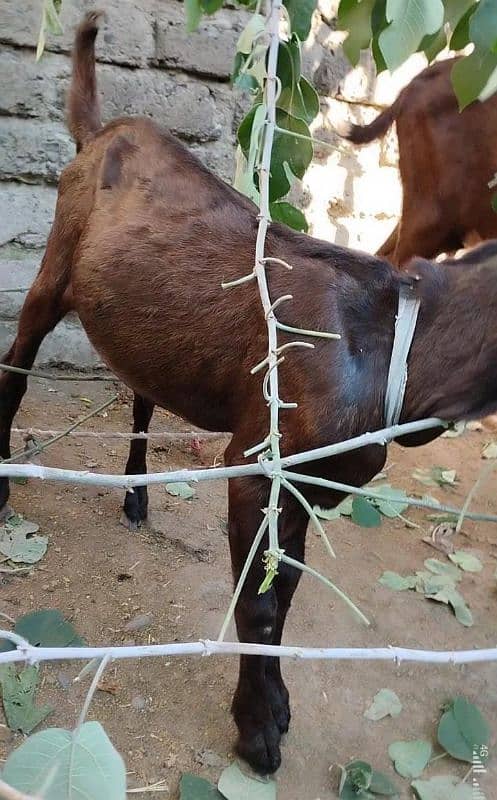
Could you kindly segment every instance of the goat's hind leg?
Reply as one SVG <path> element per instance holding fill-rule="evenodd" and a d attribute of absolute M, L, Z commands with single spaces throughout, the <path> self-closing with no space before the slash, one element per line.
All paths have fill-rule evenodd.
<path fill-rule="evenodd" d="M 148 495 L 146 486 L 137 486 L 131 491 L 126 492 L 123 509 L 122 523 L 131 530 L 135 530 L 147 519 L 148 511 Z M 133 433 L 147 433 L 155 405 L 150 401 L 135 393 L 133 405 Z M 145 474 L 147 470 L 146 458 L 147 448 L 147 439 L 133 439 L 130 446 L 129 455 L 125 470 L 126 474 Z"/>
<path fill-rule="evenodd" d="M 43 339 L 56 325 L 69 309 L 66 290 L 68 281 L 64 281 L 63 265 L 59 263 L 61 258 L 57 252 L 56 244 L 52 241 L 48 246 L 39 272 L 27 296 L 21 312 L 17 335 L 11 348 L 2 363 L 27 369 L 31 368 Z M 10 439 L 12 422 L 27 388 L 27 376 L 20 374 L 0 370 L 0 458 L 5 459 L 10 457 Z M 7 478 L 0 478 L 0 515 L 5 514 L 9 497 L 9 482 Z"/>

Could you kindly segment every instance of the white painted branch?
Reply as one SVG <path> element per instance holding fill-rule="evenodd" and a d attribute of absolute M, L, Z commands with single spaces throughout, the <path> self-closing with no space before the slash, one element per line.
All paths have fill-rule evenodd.
<path fill-rule="evenodd" d="M 337 648 L 264 645 L 262 644 L 201 640 L 194 642 L 149 645 L 86 647 L 33 647 L 27 643 L 15 650 L 0 653 L 0 663 L 26 662 L 37 663 L 47 661 L 82 660 L 101 659 L 107 656 L 112 660 L 153 657 L 230 655 L 257 655 L 292 658 L 310 660 L 390 661 L 398 663 L 407 662 L 442 664 L 461 664 L 490 662 L 497 661 L 497 648 L 449 651 L 427 651 L 390 646 L 375 648 Z M 12 634 L 8 631 L 0 631 L 0 637 L 9 639 Z"/>
<path fill-rule="evenodd" d="M 81 431 L 77 430 L 66 432 L 59 430 L 32 428 L 12 428 L 12 433 L 24 436 L 28 435 L 47 436 L 57 436 L 63 434 L 72 437 L 79 438 L 102 439 L 139 440 L 182 441 L 197 440 L 217 440 L 230 435 L 222 432 L 215 432 L 199 430 L 197 431 L 167 431 L 143 433 L 131 433 L 99 431 Z"/>
<path fill-rule="evenodd" d="M 254 273 L 256 277 L 261 301 L 267 326 L 268 341 L 267 360 L 267 377 L 263 381 L 263 391 L 268 402 L 270 418 L 269 437 L 269 447 L 270 457 L 276 473 L 272 475 L 270 497 L 266 513 L 268 521 L 269 549 L 274 551 L 278 550 L 278 526 L 280 483 L 279 473 L 281 460 L 279 422 L 278 334 L 273 304 L 270 297 L 266 273 L 265 250 L 266 235 L 271 219 L 269 205 L 269 189 L 272 149 L 276 122 L 277 66 L 279 46 L 279 34 L 280 16 L 282 4 L 281 0 L 268 0 L 269 11 L 267 27 L 270 41 L 269 45 L 264 97 L 266 105 L 266 124 L 264 128 L 264 137 L 262 157 L 259 172 L 260 203 L 259 210 L 259 220 L 256 243 Z"/>
<path fill-rule="evenodd" d="M 131 488 L 135 486 L 158 484 L 167 482 L 198 481 L 260 475 L 266 474 L 264 467 L 258 463 L 245 464 L 238 466 L 176 471 L 135 475 L 115 475 L 47 467 L 31 464 L 5 464 L 0 462 L 0 477 L 22 477 L 61 482 L 71 482 L 79 484 Z M 392 439 L 405 435 L 444 425 L 439 419 L 428 419 L 395 426 L 364 434 L 345 441 L 282 458 L 280 468 L 284 469 L 308 461 L 326 458 L 374 444 L 386 444 Z"/>

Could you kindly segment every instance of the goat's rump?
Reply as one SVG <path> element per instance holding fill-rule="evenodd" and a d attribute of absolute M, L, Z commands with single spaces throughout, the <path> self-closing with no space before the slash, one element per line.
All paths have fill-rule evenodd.
<path fill-rule="evenodd" d="M 148 119 L 117 120 L 101 130 L 67 170 L 62 184 L 93 181 L 92 203 L 73 260 L 71 279 L 75 308 L 93 344 L 112 370 L 137 392 L 208 429 L 234 429 L 240 406 L 249 399 L 262 411 L 261 375 L 250 375 L 250 369 L 267 355 L 267 333 L 256 281 L 224 291 L 220 283 L 240 278 L 254 270 L 257 210 L 251 202 L 209 172 L 178 142 Z M 292 368 L 282 367 L 282 392 L 297 402 L 308 394 L 322 370 L 328 392 L 338 363 L 347 378 L 342 389 L 352 407 L 360 404 L 360 383 L 356 355 L 372 349 L 366 335 L 351 356 L 347 339 L 351 325 L 360 337 L 361 316 L 369 315 L 370 300 L 358 287 L 370 269 L 371 287 L 388 286 L 388 312 L 393 318 L 396 293 L 391 269 L 381 260 L 309 238 L 276 224 L 270 227 L 265 254 L 289 260 L 293 268 L 291 272 L 278 265 L 267 267 L 272 299 L 288 293 L 295 297 L 278 312 L 283 321 L 293 326 L 342 333 L 344 341 L 315 340 L 315 351 L 291 352 Z M 282 333 L 282 343 L 292 338 Z"/>

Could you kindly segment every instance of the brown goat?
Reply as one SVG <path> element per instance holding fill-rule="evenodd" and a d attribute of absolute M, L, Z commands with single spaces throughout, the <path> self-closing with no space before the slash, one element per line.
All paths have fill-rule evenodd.
<path fill-rule="evenodd" d="M 396 122 L 399 153 L 399 164 L 403 195 L 401 221 L 377 252 L 398 266 L 404 265 L 415 255 L 432 259 L 442 252 L 451 253 L 473 242 L 497 237 L 497 216 L 490 201 L 495 190 L 487 185 L 497 171 L 497 94 L 483 102 L 476 101 L 460 112 L 451 81 L 451 71 L 458 58 L 452 58 L 433 64 L 418 74 L 400 93 L 395 102 L 367 126 L 351 125 L 340 133 L 357 145 L 368 143 L 385 134 L 391 125 Z"/>
<path fill-rule="evenodd" d="M 227 465 L 246 463 L 242 452 L 264 438 L 268 427 L 268 410 L 262 396 L 260 377 L 249 370 L 267 355 L 267 330 L 255 282 L 223 292 L 219 286 L 253 270 L 258 210 L 251 202 L 210 173 L 179 142 L 149 119 L 123 118 L 101 127 L 96 103 L 94 45 L 99 16 L 90 13 L 77 31 L 74 53 L 74 70 L 68 123 L 81 151 L 61 176 L 56 213 L 43 262 L 23 307 L 17 337 L 5 361 L 29 369 L 44 337 L 69 310 L 76 310 L 94 346 L 115 374 L 135 391 L 134 431 L 146 431 L 156 403 L 201 427 L 233 433 L 224 457 Z M 478 417 L 497 408 L 497 330 L 497 243 L 488 244 L 466 259 L 463 270 L 456 262 L 447 267 L 420 260 L 412 266 L 419 280 L 398 273 L 387 261 L 322 242 L 273 223 L 267 237 L 266 256 L 285 258 L 293 267 L 291 273 L 277 265 L 268 267 L 271 298 L 291 293 L 296 300 L 285 305 L 282 321 L 293 326 L 339 332 L 340 341 L 316 339 L 314 351 L 293 351 L 280 370 L 281 397 L 298 402 L 298 409 L 281 411 L 282 454 L 288 454 L 346 439 L 384 426 L 384 401 L 400 286 L 403 281 L 416 286 L 422 303 L 410 357 L 410 370 L 401 422 L 435 416 L 447 419 Z M 232 708 L 239 731 L 238 752 L 262 774 L 276 770 L 280 763 L 280 741 L 290 722 L 288 692 L 281 676 L 279 659 L 243 656 Z M 259 596 L 257 590 L 263 578 L 262 543 L 236 609 L 237 630 L 241 641 L 278 644 L 301 572 L 282 563 L 273 588 Z M 229 481 L 229 537 L 234 579 L 238 578 L 268 501 L 268 479 L 249 477 Z M 372 445 L 364 449 L 306 465 L 299 470 L 359 486 L 370 480 L 386 462 L 386 446 Z M 280 544 L 290 556 L 303 561 L 308 516 L 297 500 L 285 490 L 281 495 Z M 26 376 L 3 371 L 0 378 L 0 456 L 9 457 L 11 424 L 26 389 Z M 147 492 L 143 487 L 125 498 L 125 512 L 134 524 L 147 518 Z M 146 473 L 146 441 L 132 442 L 126 473 Z M 341 493 L 305 486 L 307 501 L 330 507 L 342 500 Z M 442 428 L 401 439 L 404 445 L 423 444 L 441 433 Z M 9 498 L 8 480 L 1 479 L 0 510 Z"/>

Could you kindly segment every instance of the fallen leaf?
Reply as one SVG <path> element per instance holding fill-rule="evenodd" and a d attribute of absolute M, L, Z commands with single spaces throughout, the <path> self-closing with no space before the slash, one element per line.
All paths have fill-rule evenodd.
<path fill-rule="evenodd" d="M 471 784 L 460 782 L 459 779 L 452 776 L 438 776 L 425 781 L 421 780 L 414 781 L 411 786 L 415 793 L 418 800 L 474 800 L 474 790 Z"/>
<path fill-rule="evenodd" d="M 352 511 L 351 518 L 354 523 L 362 527 L 370 528 L 381 526 L 381 516 L 379 512 L 372 502 L 370 502 L 364 497 L 359 496 L 354 498 L 352 505 Z"/>
<path fill-rule="evenodd" d="M 472 764 L 476 753 L 483 764 L 488 758 L 488 745 L 490 737 L 490 727 L 478 708 L 463 697 L 456 697 L 444 713 L 440 721 L 438 729 L 438 741 L 442 748 L 455 759 Z"/>
<path fill-rule="evenodd" d="M 364 713 L 364 717 L 373 721 L 378 721 L 388 716 L 398 717 L 402 710 L 402 705 L 396 693 L 388 689 L 381 689 L 375 696 L 371 705 Z"/>
<path fill-rule="evenodd" d="M 177 482 L 175 483 L 167 483 L 165 486 L 167 492 L 173 496 L 188 500 L 192 499 L 195 495 L 195 491 L 188 483 L 184 482 Z"/>
<path fill-rule="evenodd" d="M 314 510 L 317 516 L 326 520 L 332 520 L 337 519 L 341 516 L 351 516 L 352 512 L 353 498 L 352 496 L 348 496 L 335 507 L 330 509 L 323 508 L 315 505 Z"/>
<path fill-rule="evenodd" d="M 2 691 L 2 700 L 8 726 L 12 730 L 28 734 L 53 711 L 52 707 L 46 705 L 38 707 L 34 705 L 39 679 L 38 667 L 32 666 L 25 667 L 21 672 L 17 673 L 14 664 L 2 664 L 0 668 L 0 684 Z"/>
<path fill-rule="evenodd" d="M 478 573 L 483 570 L 483 566 L 481 562 L 477 557 L 466 551 L 459 550 L 449 555 L 451 561 L 465 571 L 473 573 Z"/>
<path fill-rule="evenodd" d="M 223 770 L 218 783 L 218 790 L 226 800 L 276 800 L 276 784 L 274 780 L 270 779 L 264 779 L 257 777 L 251 777 L 242 772 L 237 763 L 233 763 L 228 767 Z"/>
<path fill-rule="evenodd" d="M 18 515 L 14 515 L 9 518 L 5 524 L 0 527 L 0 552 L 11 561 L 17 563 L 27 563 L 32 564 L 38 562 L 43 556 L 47 549 L 48 541 L 47 537 L 34 535 L 39 529 L 39 525 L 24 519 Z"/>
<path fill-rule="evenodd" d="M 342 774 L 339 789 L 339 797 L 343 800 L 353 800 L 372 797 L 368 790 L 372 781 L 373 771 L 371 765 L 362 761 L 356 760 L 346 765 L 342 770 Z"/>
<path fill-rule="evenodd" d="M 379 580 L 380 584 L 394 591 L 403 591 L 416 588 L 417 578 L 415 575 L 402 576 L 395 572 L 391 571 L 385 571 Z"/>
<path fill-rule="evenodd" d="M 395 770 L 404 778 L 412 779 L 420 776 L 428 764 L 432 754 L 432 746 L 430 742 L 422 740 L 414 741 L 402 741 L 391 744 L 388 749 L 389 755 L 394 763 Z"/>
<path fill-rule="evenodd" d="M 383 484 L 374 488 L 374 493 L 382 496 L 380 497 L 371 498 L 371 501 L 384 516 L 391 518 L 395 518 L 408 509 L 409 505 L 406 494 L 403 490 L 397 489 L 388 484 Z"/>
<path fill-rule="evenodd" d="M 484 448 L 482 452 L 482 459 L 497 459 L 497 442 L 489 442 Z"/>
<path fill-rule="evenodd" d="M 447 575 L 457 582 L 461 580 L 463 576 L 461 572 L 457 566 L 446 562 L 442 562 L 435 558 L 425 559 L 424 565 L 427 569 L 436 575 Z"/>
<path fill-rule="evenodd" d="M 24 615 L 18 619 L 14 628 L 14 632 L 26 639 L 31 645 L 46 647 L 56 647 L 79 646 L 85 644 L 84 640 L 77 634 L 73 626 L 63 616 L 60 611 L 53 609 L 43 609 Z"/>
<path fill-rule="evenodd" d="M 412 477 L 424 485 L 431 487 L 437 487 L 454 486 L 456 483 L 456 479 L 457 475 L 455 470 L 437 466 L 430 469 L 424 469 L 418 468 L 412 473 Z"/>
<path fill-rule="evenodd" d="M 222 796 L 210 782 L 204 779 L 190 773 L 186 773 L 182 775 L 180 782 L 180 800 L 223 800 Z"/>

